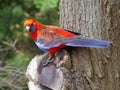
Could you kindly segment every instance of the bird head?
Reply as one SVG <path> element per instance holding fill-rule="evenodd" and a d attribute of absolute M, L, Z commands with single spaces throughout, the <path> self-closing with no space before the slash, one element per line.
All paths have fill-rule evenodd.
<path fill-rule="evenodd" d="M 25 26 L 27 31 L 33 33 L 31 32 L 35 32 L 37 29 L 37 21 L 36 21 L 33 19 L 27 19 L 26 21 L 25 19 L 24 26 Z"/>
<path fill-rule="evenodd" d="M 33 40 L 37 40 L 36 39 L 38 35 L 39 30 L 40 32 L 40 27 L 41 27 L 39 23 L 33 19 L 27 19 L 26 21 L 25 19 L 24 25 L 26 28 L 26 29 L 28 32 L 30 36 Z"/>

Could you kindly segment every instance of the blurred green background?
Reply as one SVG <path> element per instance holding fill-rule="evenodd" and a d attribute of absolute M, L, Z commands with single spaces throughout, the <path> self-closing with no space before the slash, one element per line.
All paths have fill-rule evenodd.
<path fill-rule="evenodd" d="M 40 54 L 42 53 L 37 47 L 28 35 L 23 25 L 24 21 L 28 18 L 33 18 L 40 22 L 44 24 L 53 25 L 58 25 L 59 23 L 59 0 L 0 0 L 0 90 L 28 90 L 27 88 L 26 81 L 27 81 L 24 75 L 24 73 L 28 64 L 33 57 L 38 54 Z"/>

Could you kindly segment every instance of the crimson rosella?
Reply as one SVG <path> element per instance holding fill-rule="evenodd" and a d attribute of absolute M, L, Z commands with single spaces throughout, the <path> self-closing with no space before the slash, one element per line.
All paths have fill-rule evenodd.
<path fill-rule="evenodd" d="M 24 25 L 26 28 L 30 36 L 34 41 L 37 46 L 43 51 L 48 51 L 49 53 L 49 58 L 47 62 L 48 62 L 53 58 L 55 53 L 62 48 L 64 48 L 66 46 L 81 47 L 85 47 L 104 48 L 111 44 L 113 42 L 102 40 L 97 40 L 86 38 L 84 38 L 79 35 L 77 35 L 71 32 L 56 26 L 52 26 L 44 25 L 40 23 L 39 23 L 33 19 L 27 19 L 24 23 Z"/>

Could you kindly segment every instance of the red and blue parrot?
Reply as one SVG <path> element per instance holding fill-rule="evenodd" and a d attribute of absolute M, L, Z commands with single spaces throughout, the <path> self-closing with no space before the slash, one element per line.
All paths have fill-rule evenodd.
<path fill-rule="evenodd" d="M 56 26 L 54 26 L 44 25 L 38 22 L 33 19 L 27 19 L 26 21 L 25 19 L 24 25 L 30 36 L 34 41 L 37 46 L 43 51 L 48 51 L 49 53 L 49 57 L 47 61 L 47 63 L 51 61 L 51 60 L 54 56 L 55 53 L 66 46 L 79 47 L 83 47 L 100 48 L 105 48 L 112 43 L 111 41 L 99 40 L 92 39 L 86 38 L 81 37 L 80 35 L 76 35 L 76 34 Z"/>

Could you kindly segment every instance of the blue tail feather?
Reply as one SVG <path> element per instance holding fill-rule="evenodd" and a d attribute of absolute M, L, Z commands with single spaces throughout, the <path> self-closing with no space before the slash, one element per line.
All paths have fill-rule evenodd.
<path fill-rule="evenodd" d="M 65 45 L 69 46 L 82 47 L 87 47 L 100 48 L 105 48 L 112 43 L 111 41 L 99 40 L 90 39 L 84 38 L 78 38 L 80 39 L 77 38 L 73 40 L 70 40 L 68 43 L 67 41 Z"/>

